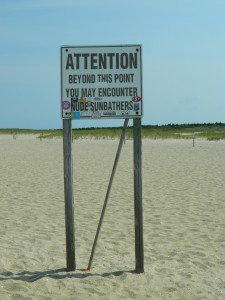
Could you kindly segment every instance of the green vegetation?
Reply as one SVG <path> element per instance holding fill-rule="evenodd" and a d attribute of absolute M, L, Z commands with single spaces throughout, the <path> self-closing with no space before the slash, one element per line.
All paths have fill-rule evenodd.
<path fill-rule="evenodd" d="M 142 131 L 143 137 L 152 138 L 165 138 L 188 139 L 192 139 L 193 137 L 198 138 L 203 138 L 209 140 L 216 140 L 225 139 L 225 124 L 223 123 L 206 123 L 202 124 L 183 124 L 179 125 L 175 124 L 171 124 L 160 126 L 143 126 L 143 130 Z"/>
<path fill-rule="evenodd" d="M 180 124 L 157 125 L 142 125 L 142 138 L 160 139 L 173 138 L 178 139 L 182 139 L 203 138 L 209 140 L 220 140 L 225 139 L 225 123 L 206 123 L 202 124 Z M 111 127 L 109 128 L 91 128 L 73 129 L 73 138 L 76 139 L 88 138 L 101 139 L 112 139 L 119 138 L 121 133 L 121 127 Z M 13 129 L 0 129 L 0 134 L 10 134 L 14 135 L 29 134 L 35 134 L 37 138 L 43 139 L 48 138 L 53 138 L 62 137 L 62 129 L 48 130 L 43 130 L 21 129 L 11 128 Z M 126 135 L 128 139 L 132 139 L 132 126 L 128 127 Z"/>

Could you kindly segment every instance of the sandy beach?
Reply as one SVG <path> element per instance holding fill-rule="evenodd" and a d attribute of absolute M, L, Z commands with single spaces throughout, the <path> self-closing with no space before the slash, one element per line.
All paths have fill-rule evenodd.
<path fill-rule="evenodd" d="M 107 140 L 74 140 L 73 148 L 74 196 L 77 270 L 73 272 L 66 272 L 63 167 L 62 139 L 40 140 L 33 136 L 18 136 L 15 140 L 9 135 L 0 135 L 0 299 L 162 299 L 210 299 L 225 299 L 225 142 L 210 142 L 196 139 L 196 146 L 192 147 L 192 140 L 143 140 L 143 201 L 144 223 L 145 274 L 135 274 L 134 239 L 133 160 L 133 143 L 128 140 L 123 147 L 93 263 L 93 267 L 87 275 L 83 271 L 87 266 L 117 147 L 119 141 Z"/>

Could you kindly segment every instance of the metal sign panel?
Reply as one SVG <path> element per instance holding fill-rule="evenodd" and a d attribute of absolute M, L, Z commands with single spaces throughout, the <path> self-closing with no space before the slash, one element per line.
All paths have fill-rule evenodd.
<path fill-rule="evenodd" d="M 141 45 L 123 45 L 119 46 L 61 46 L 61 110 L 63 119 L 92 119 L 115 118 L 133 118 L 142 117 L 143 106 L 142 91 L 142 72 L 141 49 Z"/>

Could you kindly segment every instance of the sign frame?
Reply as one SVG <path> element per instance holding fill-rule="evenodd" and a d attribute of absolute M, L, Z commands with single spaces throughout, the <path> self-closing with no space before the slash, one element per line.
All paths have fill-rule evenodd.
<path fill-rule="evenodd" d="M 77 119 L 81 120 L 94 119 L 106 119 L 143 118 L 143 94 L 142 71 L 142 44 L 127 44 L 125 45 L 114 45 L 74 46 L 64 45 L 60 47 L 61 73 L 61 115 L 62 119 Z M 110 83 L 105 81 L 109 78 Z M 84 80 L 89 81 L 87 84 Z M 81 83 L 81 75 L 83 79 Z M 105 78 L 108 74 L 110 76 Z M 88 95 L 90 97 L 83 97 Z"/>

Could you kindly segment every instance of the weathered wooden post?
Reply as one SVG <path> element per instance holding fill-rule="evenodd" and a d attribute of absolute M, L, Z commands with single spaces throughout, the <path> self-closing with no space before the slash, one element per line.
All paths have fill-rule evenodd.
<path fill-rule="evenodd" d="M 13 133 L 13 139 L 16 140 L 17 136 L 17 132 L 15 130 Z"/>
<path fill-rule="evenodd" d="M 71 119 L 63 119 L 63 143 L 64 165 L 64 184 L 65 206 L 65 216 L 66 238 L 66 253 L 67 267 L 67 271 L 73 271 L 76 269 L 75 256 L 75 248 L 74 225 L 74 214 L 73 191 L 73 178 L 72 155 L 72 132 Z"/>
<path fill-rule="evenodd" d="M 39 136 L 40 140 L 41 141 L 42 141 L 44 133 L 43 135 L 43 132 L 41 132 Z"/>
<path fill-rule="evenodd" d="M 133 143 L 134 165 L 134 199 L 135 221 L 135 249 L 136 269 L 136 273 L 144 273 L 144 260 L 143 227 L 143 223 L 142 200 L 142 151 L 141 128 L 141 118 L 133 118 Z"/>
<path fill-rule="evenodd" d="M 95 237 L 88 265 L 87 270 L 89 270 L 90 271 L 97 243 L 103 220 L 109 197 L 113 181 L 116 170 L 120 155 L 122 149 L 123 141 L 125 141 L 125 137 L 126 131 L 128 124 L 129 119 L 127 117 L 124 122 L 124 123 L 120 139 L 116 155 L 112 171 L 109 182 L 108 188 L 106 194 L 105 199 L 102 210 L 98 226 Z"/>

